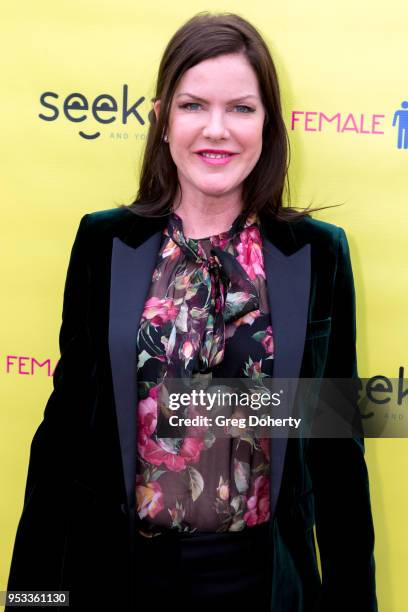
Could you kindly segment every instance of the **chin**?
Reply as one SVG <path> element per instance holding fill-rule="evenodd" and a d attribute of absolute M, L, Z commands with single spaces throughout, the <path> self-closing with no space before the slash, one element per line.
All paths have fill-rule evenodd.
<path fill-rule="evenodd" d="M 204 190 L 206 189 L 201 189 L 201 191 L 205 196 L 212 197 L 221 197 L 227 195 L 230 191 L 230 190 L 226 188 L 227 189 L 210 189 Z"/>
<path fill-rule="evenodd" d="M 236 188 L 236 185 L 229 183 L 216 184 L 212 183 L 202 183 L 199 185 L 197 185 L 198 189 L 204 194 L 208 196 L 220 196 L 228 193 Z"/>

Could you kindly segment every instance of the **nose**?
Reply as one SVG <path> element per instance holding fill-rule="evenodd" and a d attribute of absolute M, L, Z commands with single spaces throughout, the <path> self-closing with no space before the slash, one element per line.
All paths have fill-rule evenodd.
<path fill-rule="evenodd" d="M 207 121 L 205 126 L 203 130 L 203 136 L 209 138 L 216 140 L 229 137 L 229 133 L 228 129 L 226 125 L 225 118 L 223 111 L 218 109 L 214 109 L 208 113 L 207 117 Z"/>

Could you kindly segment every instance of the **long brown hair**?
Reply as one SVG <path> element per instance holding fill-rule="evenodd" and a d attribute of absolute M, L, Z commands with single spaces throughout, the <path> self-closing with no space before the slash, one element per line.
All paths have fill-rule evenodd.
<path fill-rule="evenodd" d="M 309 215 L 311 211 L 320 210 L 327 207 L 299 209 L 290 205 L 290 190 L 287 174 L 290 157 L 290 144 L 282 114 L 279 86 L 276 69 L 267 46 L 260 33 L 246 20 L 236 14 L 228 13 L 214 14 L 203 12 L 194 16 L 178 29 L 169 42 L 162 57 L 158 73 L 155 96 L 152 101 L 161 100 L 159 116 L 157 120 L 153 109 L 149 114 L 150 124 L 143 158 L 138 192 L 134 201 L 130 205 L 121 204 L 136 214 L 148 217 L 164 216 L 170 212 L 180 186 L 176 166 L 171 156 L 168 145 L 163 141 L 173 96 L 179 82 L 185 72 L 202 61 L 225 54 L 242 53 L 248 60 L 257 75 L 263 104 L 266 112 L 263 130 L 263 146 L 259 160 L 243 183 L 243 213 L 257 212 L 283 220 L 290 220 Z M 286 178 L 287 182 L 289 205 L 284 206 L 281 199 Z"/>

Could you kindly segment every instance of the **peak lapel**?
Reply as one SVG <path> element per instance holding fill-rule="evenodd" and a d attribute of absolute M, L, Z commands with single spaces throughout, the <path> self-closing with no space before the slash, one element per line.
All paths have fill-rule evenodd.
<path fill-rule="evenodd" d="M 274 222 L 261 225 L 265 270 L 275 350 L 273 377 L 279 379 L 295 379 L 299 377 L 304 349 L 309 302 L 311 275 L 311 251 L 310 244 L 296 245 L 292 228 L 286 223 Z M 287 442 L 287 438 L 270 438 L 271 473 L 270 478 L 270 503 L 271 517 L 274 517 L 282 479 Z M 295 382 L 290 385 L 290 397 L 283 403 L 281 412 L 282 418 L 290 417 L 296 386 Z"/>
<path fill-rule="evenodd" d="M 153 234 L 137 248 L 130 246 L 117 237 L 113 238 L 111 268 L 109 327 L 109 346 L 114 394 L 125 484 L 129 508 L 133 508 L 135 501 L 136 451 L 137 370 L 136 365 L 137 352 L 136 347 L 137 331 L 156 262 L 157 255 L 160 247 L 161 231 Z"/>

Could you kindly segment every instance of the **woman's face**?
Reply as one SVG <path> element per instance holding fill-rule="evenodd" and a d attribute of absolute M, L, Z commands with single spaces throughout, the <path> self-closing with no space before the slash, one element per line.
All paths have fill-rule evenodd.
<path fill-rule="evenodd" d="M 262 102 L 256 74 L 246 58 L 240 54 L 229 54 L 206 60 L 189 69 L 183 76 L 173 96 L 167 129 L 168 143 L 172 157 L 178 169 L 178 175 L 184 198 L 192 198 L 204 195 L 211 196 L 234 195 L 240 196 L 243 182 L 255 166 L 260 156 L 262 148 L 262 135 L 265 112 Z M 156 101 L 155 106 L 156 116 L 159 112 L 160 101 Z"/>

